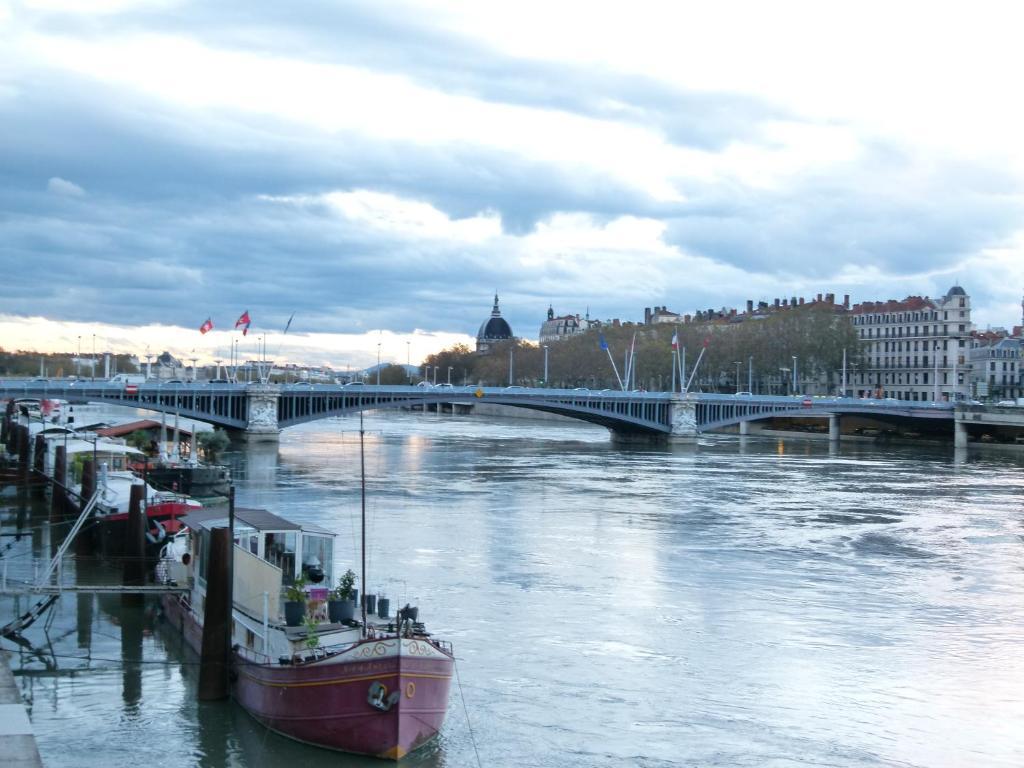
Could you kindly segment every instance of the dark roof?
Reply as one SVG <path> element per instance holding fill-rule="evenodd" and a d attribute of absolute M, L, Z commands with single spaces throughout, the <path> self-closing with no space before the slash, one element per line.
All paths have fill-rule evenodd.
<path fill-rule="evenodd" d="M 236 508 L 235 515 L 237 521 L 257 530 L 300 530 L 301 526 L 262 509 L 256 509 Z M 228 517 L 227 510 L 222 508 L 203 508 L 190 513 L 181 519 L 183 523 L 191 528 L 196 528 L 201 526 L 214 527 L 207 524 L 222 522 L 226 526 Z"/>
<path fill-rule="evenodd" d="M 130 434 L 138 430 L 152 430 L 157 429 L 161 426 L 161 422 L 150 419 L 146 419 L 115 425 L 96 430 L 98 435 L 113 437 L 118 437 Z M 178 430 L 179 434 L 191 435 L 191 430 L 179 426 Z M 166 424 L 168 434 L 173 433 L 173 424 Z"/>
<path fill-rule="evenodd" d="M 958 286 L 954 286 L 948 291 L 947 296 L 966 296 L 966 292 L 962 287 Z"/>
<path fill-rule="evenodd" d="M 505 319 L 500 317 L 491 317 L 481 325 L 478 335 L 478 338 L 491 340 L 512 338 L 513 334 L 509 325 Z"/>

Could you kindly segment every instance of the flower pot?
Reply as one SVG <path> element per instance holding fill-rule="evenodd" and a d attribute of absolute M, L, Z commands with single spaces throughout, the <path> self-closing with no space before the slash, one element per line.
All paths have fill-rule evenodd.
<path fill-rule="evenodd" d="M 286 626 L 298 626 L 303 624 L 305 613 L 305 603 L 298 601 L 285 601 L 284 605 Z"/>
<path fill-rule="evenodd" d="M 355 610 L 355 603 L 351 600 L 335 600 L 333 599 L 328 601 L 328 612 L 330 623 L 341 623 L 353 619 Z"/>

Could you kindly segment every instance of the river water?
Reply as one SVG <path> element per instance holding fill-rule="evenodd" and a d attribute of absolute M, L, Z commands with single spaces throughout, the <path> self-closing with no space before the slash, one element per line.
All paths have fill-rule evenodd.
<path fill-rule="evenodd" d="M 841 444 L 798 439 L 704 437 L 698 446 L 624 450 L 610 445 L 606 430 L 581 424 L 386 413 L 367 419 L 369 587 L 399 604 L 417 603 L 429 630 L 454 644 L 458 660 L 448 717 L 439 740 L 402 764 L 418 766 L 991 766 L 1024 766 L 1024 459 L 1014 455 L 955 455 L 951 449 Z M 196 704 L 196 658 L 159 621 L 154 608 L 123 608 L 119 599 L 65 596 L 48 620 L 25 633 L 37 649 L 10 651 L 47 766 L 376 766 L 378 762 L 319 750 L 267 733 L 232 703 Z M 279 446 L 253 446 L 230 453 L 240 506 L 258 506 L 339 532 L 336 567 L 358 569 L 358 420 L 341 418 L 286 430 Z M 34 546 L 22 539 L 4 553 L 15 571 L 49 550 L 37 533 Z M 8 488 L 0 499 L 9 532 L 17 505 L 28 505 L 32 526 L 46 519 Z M 3 621 L 14 611 L 5 599 Z"/>

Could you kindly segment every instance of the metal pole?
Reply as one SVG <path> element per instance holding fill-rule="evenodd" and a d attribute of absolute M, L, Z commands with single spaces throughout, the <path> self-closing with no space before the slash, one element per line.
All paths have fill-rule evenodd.
<path fill-rule="evenodd" d="M 366 492 L 365 469 L 364 434 L 363 412 L 360 406 L 360 467 L 361 489 L 361 558 L 362 608 L 361 612 L 363 629 L 362 630 L 363 637 L 366 637 L 366 605 L 367 597 L 366 574 Z"/>
<path fill-rule="evenodd" d="M 753 393 L 752 376 L 752 356 L 748 356 L 748 391 Z"/>
<path fill-rule="evenodd" d="M 792 376 L 792 393 L 794 396 L 797 392 L 797 356 L 792 356 L 793 363 Z"/>
<path fill-rule="evenodd" d="M 548 345 L 543 345 L 544 355 L 544 379 L 545 387 L 549 386 L 548 385 Z"/>
<path fill-rule="evenodd" d="M 741 361 L 733 361 L 736 367 L 735 388 L 737 394 L 740 390 L 739 377 L 740 373 Z"/>
<path fill-rule="evenodd" d="M 377 360 L 376 383 L 379 386 L 381 383 L 381 344 L 379 341 L 377 344 Z"/>
<path fill-rule="evenodd" d="M 514 348 L 510 346 L 509 355 L 509 378 L 508 385 L 512 386 L 513 382 L 514 368 L 514 358 L 513 356 Z"/>
<path fill-rule="evenodd" d="M 938 391 L 938 377 L 939 369 L 937 352 L 938 348 L 937 342 L 933 342 L 934 371 L 933 378 L 933 402 L 937 402 L 939 398 Z"/>
<path fill-rule="evenodd" d="M 447 382 L 450 386 L 451 384 L 451 373 L 453 369 L 453 367 L 452 366 L 448 366 L 447 371 Z"/>
<path fill-rule="evenodd" d="M 675 392 L 676 372 L 676 358 L 677 352 L 674 348 L 671 351 L 671 369 L 672 367 L 671 375 L 671 391 L 674 395 Z"/>

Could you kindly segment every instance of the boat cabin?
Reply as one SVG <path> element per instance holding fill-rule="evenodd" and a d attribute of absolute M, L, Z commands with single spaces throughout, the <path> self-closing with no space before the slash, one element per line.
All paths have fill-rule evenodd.
<path fill-rule="evenodd" d="M 233 593 L 235 620 L 233 634 L 239 645 L 254 651 L 268 653 L 264 639 L 267 635 L 266 625 L 283 623 L 283 592 L 300 574 L 306 577 L 305 593 L 310 601 L 325 601 L 333 584 L 334 533 L 309 525 L 301 526 L 262 509 L 235 508 Z M 228 527 L 228 518 L 223 508 L 195 510 L 181 519 L 190 530 L 190 560 L 186 568 L 192 584 L 194 605 L 202 606 L 206 593 L 212 530 Z M 168 573 L 171 579 L 184 583 L 179 573 Z M 288 648 L 277 650 L 290 655 Z"/>

